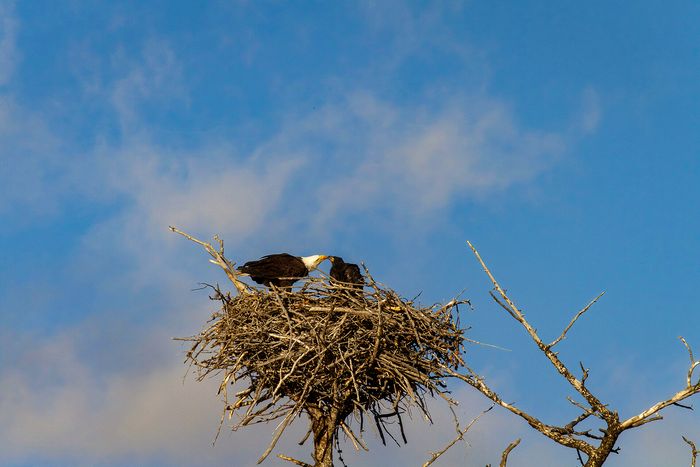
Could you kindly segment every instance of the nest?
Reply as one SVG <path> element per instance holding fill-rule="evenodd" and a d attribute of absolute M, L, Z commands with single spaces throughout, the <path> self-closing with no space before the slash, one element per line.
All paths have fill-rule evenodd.
<path fill-rule="evenodd" d="M 377 284 L 366 270 L 367 288 L 361 290 L 329 282 L 323 278 L 307 278 L 299 289 L 252 290 L 232 297 L 215 286 L 212 298 L 222 304 L 202 333 L 184 340 L 193 342 L 186 359 L 198 369 L 198 379 L 213 375 L 222 378 L 219 390 L 225 400 L 224 416 L 234 418 L 233 429 L 252 424 L 282 419 L 262 460 L 271 452 L 282 433 L 295 416 L 307 413 L 311 421 L 309 433 L 313 432 L 317 465 L 322 465 L 318 449 L 332 450 L 341 429 L 357 448 L 366 448 L 362 436 L 368 421 L 376 426 L 381 440 L 404 438 L 402 417 L 410 408 L 416 408 L 430 421 L 426 398 L 440 396 L 451 402 L 445 383 L 450 369 L 455 370 L 464 364 L 462 357 L 464 337 L 456 312 L 459 304 L 468 302 L 455 300 L 447 304 L 422 307 Z"/>

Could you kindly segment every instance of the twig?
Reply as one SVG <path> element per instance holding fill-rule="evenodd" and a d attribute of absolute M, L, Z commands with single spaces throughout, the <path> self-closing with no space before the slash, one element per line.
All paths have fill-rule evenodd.
<path fill-rule="evenodd" d="M 567 333 L 575 323 L 580 316 L 582 315 L 606 293 L 603 291 L 574 316 L 567 327 L 563 331 L 558 338 L 551 343 L 546 346 L 549 348 L 554 347 L 558 343 L 565 338 Z"/>
<path fill-rule="evenodd" d="M 659 412 L 670 405 L 676 405 L 683 400 L 700 393 L 700 379 L 697 383 L 693 384 L 692 379 L 694 369 L 700 364 L 700 361 L 695 361 L 693 352 L 690 346 L 684 338 L 680 336 L 680 339 L 686 348 L 691 362 L 686 379 L 686 387 L 669 398 L 655 404 L 639 414 L 629 418 L 620 424 L 622 429 L 626 429 L 640 426 L 653 421 L 660 420 L 662 417 L 655 415 Z"/>
<path fill-rule="evenodd" d="M 303 467 L 313 467 L 312 465 L 304 462 L 285 455 L 279 454 L 276 456 L 281 459 Z"/>
<path fill-rule="evenodd" d="M 470 422 L 464 429 L 460 429 L 457 416 L 452 407 L 450 407 L 456 427 L 457 435 L 454 439 L 447 444 L 444 448 L 439 451 L 432 453 L 430 459 L 423 464 L 422 467 L 427 467 L 432 464 L 441 456 L 460 440 L 463 440 L 466 433 L 483 415 L 492 410 L 494 406 L 493 405 L 483 411 Z"/>
<path fill-rule="evenodd" d="M 694 442 L 684 436 L 682 436 L 683 440 L 691 447 L 691 452 L 692 456 L 691 463 L 691 467 L 696 467 L 696 463 L 698 455 L 698 451 L 696 446 Z"/>
<path fill-rule="evenodd" d="M 508 456 L 513 449 L 518 446 L 521 441 L 521 439 L 519 438 L 509 444 L 503 452 L 501 458 L 500 467 L 505 467 L 507 466 L 507 462 Z"/>
<path fill-rule="evenodd" d="M 694 370 L 699 364 L 700 366 L 700 361 L 696 361 L 692 350 L 690 346 L 684 338 L 681 335 L 679 338 L 682 342 L 686 348 L 688 352 L 690 361 L 690 366 L 687 375 L 687 386 L 690 387 L 692 386 L 692 378 Z M 700 385 L 700 381 L 699 379 L 698 385 Z"/>
<path fill-rule="evenodd" d="M 218 251 L 209 243 L 204 242 L 170 225 L 169 229 L 173 232 L 183 236 L 189 240 L 202 246 L 214 259 L 209 261 L 220 266 L 224 271 L 229 279 L 241 294 L 249 292 L 248 286 L 239 280 L 234 265 L 225 258 L 223 254 L 223 241 L 217 237 L 214 238 L 220 243 L 220 250 Z"/>
<path fill-rule="evenodd" d="M 282 434 L 295 415 L 295 411 L 290 411 L 283 421 L 279 424 L 271 442 L 266 450 L 258 460 L 257 463 L 258 464 L 262 463 L 272 451 L 277 443 Z"/>
<path fill-rule="evenodd" d="M 512 350 L 507 348 L 492 344 L 482 342 L 468 338 L 464 338 L 465 341 L 470 343 L 487 347 L 494 348 L 498 350 L 506 351 L 507 352 L 511 352 Z"/>
<path fill-rule="evenodd" d="M 584 386 L 582 382 L 575 377 L 548 346 L 544 344 L 536 331 L 525 318 L 523 314 L 520 310 L 509 297 L 497 281 L 483 260 L 474 246 L 468 241 L 469 246 L 494 286 L 495 289 L 505 302 L 505 304 L 501 303 L 494 295 L 492 295 L 511 316 L 522 325 L 538 347 L 545 355 L 556 369 L 569 383 L 575 390 L 581 394 L 591 406 L 598 407 L 601 414 L 605 417 L 610 418 L 613 414 L 609 412 L 599 400 Z"/>
<path fill-rule="evenodd" d="M 361 439 L 357 438 L 353 432 L 344 421 L 340 421 L 340 426 L 353 444 L 354 448 L 358 451 L 361 449 L 368 452 L 368 449 L 364 442 Z"/>

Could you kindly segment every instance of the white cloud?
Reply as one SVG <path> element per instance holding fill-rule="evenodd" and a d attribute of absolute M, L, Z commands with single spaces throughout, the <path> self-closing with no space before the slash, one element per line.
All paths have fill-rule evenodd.
<path fill-rule="evenodd" d="M 417 96 L 413 103 L 401 105 L 381 99 L 370 93 L 360 91 L 307 114 L 290 115 L 278 133 L 252 144 L 254 150 L 241 154 L 233 141 L 206 142 L 187 151 L 169 149 L 153 141 L 152 128 L 141 114 L 142 103 L 155 99 L 187 99 L 180 62 L 166 42 L 153 40 L 145 44 L 137 61 L 122 52 L 113 53 L 112 66 L 119 77 L 106 86 L 91 84 L 90 96 L 110 103 L 121 125 L 122 134 L 117 142 L 104 143 L 76 158 L 50 141 L 60 139 L 48 131 L 9 142 L 17 149 L 23 140 L 44 142 L 48 149 L 29 158 L 37 163 L 34 178 L 48 178 L 41 183 L 9 190 L 39 204 L 50 199 L 60 199 L 63 191 L 83 195 L 98 201 L 124 195 L 132 204 L 118 222 L 147 221 L 158 229 L 175 222 L 186 228 L 205 228 L 222 234 L 249 235 L 277 214 L 273 231 L 285 236 L 285 229 L 312 225 L 304 235 L 332 231 L 328 226 L 340 227 L 353 214 L 387 213 L 396 218 L 418 220 L 465 200 L 480 200 L 520 183 L 530 182 L 553 164 L 568 144 L 567 136 L 524 128 L 505 103 L 485 96 L 468 96 L 449 90 L 433 96 Z M 12 112 L 23 116 L 22 128 L 42 128 L 41 119 L 25 112 Z M 586 129 L 593 125 L 594 116 L 586 116 Z M 54 171 L 45 168 L 60 159 Z M 289 197 L 281 195 L 292 187 Z"/>
<path fill-rule="evenodd" d="M 135 372 L 128 369 L 104 374 L 101 370 L 85 366 L 83 351 L 72 336 L 55 336 L 20 358 L 14 370 L 4 372 L 0 379 L 0 412 L 4 417 L 0 429 L 0 462 L 20 462 L 27 458 L 80 463 L 84 464 L 165 462 L 171 465 L 219 465 L 223 462 L 236 465 L 252 465 L 268 444 L 273 426 L 258 426 L 231 433 L 225 428 L 216 446 L 211 446 L 222 406 L 216 395 L 216 381 L 195 382 L 191 376 L 183 382 L 185 367 L 178 361 L 160 362 L 145 371 Z M 522 436 L 523 441 L 511 455 L 511 464 L 521 466 L 557 465 L 575 461 L 574 452 L 557 446 L 529 428 L 525 423 L 503 410 L 494 409 L 479 420 L 467 435 L 465 444 L 455 445 L 436 465 L 475 465 L 496 464 L 501 452 L 510 441 Z M 439 449 L 455 436 L 451 416 L 440 401 L 432 404 L 433 425 L 427 425 L 418 418 L 407 421 L 406 430 L 409 445 L 382 447 L 369 428 L 366 435 L 371 452 L 354 452 L 350 444 L 344 444 L 343 458 L 351 465 L 377 465 L 388 463 L 415 466 L 429 457 L 429 451 Z M 675 421 L 671 423 L 658 422 L 655 426 L 628 433 L 621 438 L 622 453 L 609 461 L 611 466 L 652 465 L 683 465 L 689 456 L 679 434 L 694 435 L 693 420 Z M 454 397 L 461 403 L 458 413 L 464 423 L 490 405 L 486 400 L 467 388 L 456 389 Z M 305 425 L 303 421 L 286 435 L 276 451 L 308 460 L 309 444 L 299 448 L 293 443 L 300 437 Z M 162 333 L 156 332 L 147 339 L 163 339 Z M 267 465 L 279 465 L 272 456 Z"/>
<path fill-rule="evenodd" d="M 125 368 L 106 372 L 97 365 L 88 366 L 86 362 L 104 352 L 118 352 L 129 346 L 143 347 L 145 351 L 153 340 L 162 340 L 163 344 L 177 346 L 157 329 L 142 341 L 135 341 L 125 334 L 115 349 L 93 348 L 80 341 L 90 329 L 82 327 L 38 344 L 27 336 L 14 336 L 14 343 L 33 349 L 14 359 L 13 365 L 0 376 L 0 412 L 4 416 L 0 428 L 0 463 L 36 459 L 46 459 L 84 464 L 165 462 L 171 465 L 219 465 L 223 462 L 235 465 L 253 465 L 269 443 L 274 424 L 245 428 L 233 433 L 225 428 L 216 446 L 211 446 L 223 406 L 216 395 L 217 381 L 195 382 L 191 375 L 182 382 L 186 368 L 178 357 L 158 362 L 140 371 Z M 386 462 L 414 465 L 430 456 L 428 451 L 442 448 L 454 435 L 451 416 L 441 401 L 435 401 L 432 411 L 435 425 L 428 425 L 419 418 L 407 421 L 408 446 L 381 446 L 370 427 L 365 435 L 371 452 L 354 452 L 351 445 L 345 444 L 343 458 L 353 465 L 375 465 Z M 467 436 L 467 445 L 456 445 L 438 465 L 480 465 L 497 459 L 503 447 L 519 433 L 522 423 L 513 423 L 508 414 L 495 410 L 483 417 Z M 303 434 L 306 424 L 301 419 L 285 436 L 276 451 L 300 458 L 309 459 L 309 444 L 299 447 L 295 443 Z M 455 397 L 463 403 L 458 412 L 466 422 L 490 404 L 470 391 L 458 390 Z M 541 455 L 518 465 L 540 465 Z M 274 455 L 266 464 L 277 465 Z M 4 344 L 2 349 L 5 355 L 11 346 Z M 126 355 L 139 355 L 129 350 Z"/>
<path fill-rule="evenodd" d="M 215 448 L 211 447 L 221 409 L 214 384 L 199 384 L 189 378 L 183 383 L 184 365 L 156 366 L 144 374 L 117 373 L 107 374 L 91 370 L 83 364 L 85 356 L 78 354 L 74 342 L 66 338 L 54 337 L 53 341 L 35 348 L 27 359 L 27 367 L 5 372 L 0 378 L 0 411 L 3 415 L 3 425 L 0 429 L 0 463 L 29 457 L 33 459 L 72 460 L 90 465 L 97 462 L 120 461 L 135 457 L 142 461 L 151 458 L 177 465 L 192 465 L 201 460 L 204 464 L 215 465 L 234 455 L 243 460 L 253 459 L 256 447 L 264 441 L 255 442 L 254 432 L 231 438 L 222 435 L 222 443 Z"/>
<path fill-rule="evenodd" d="M 395 75 L 408 60 L 418 57 L 430 60 L 434 54 L 446 53 L 453 57 L 454 63 L 469 68 L 469 73 L 462 74 L 462 78 L 481 82 L 486 68 L 480 57 L 483 53 L 477 50 L 467 41 L 455 34 L 453 29 L 446 24 L 446 20 L 464 8 L 464 3 L 457 1 L 440 1 L 418 6 L 412 5 L 406 2 L 385 0 L 380 2 L 372 0 L 359 1 L 359 10 L 368 27 L 368 33 L 375 34 L 379 50 L 375 57 L 367 57 L 371 64 L 366 68 L 367 75 L 376 80 L 378 76 L 386 77 Z"/>
<path fill-rule="evenodd" d="M 294 250 L 306 239 L 332 234 L 359 213 L 369 218 L 386 214 L 402 221 L 418 222 L 462 200 L 476 200 L 532 180 L 554 163 L 566 142 L 562 136 L 522 129 L 504 104 L 484 100 L 467 105 L 465 98 L 432 106 L 397 106 L 364 93 L 290 121 L 269 139 L 260 142 L 251 152 L 241 153 L 231 141 L 209 142 L 187 150 L 168 148 L 153 141 L 147 127 L 117 143 L 104 143 L 80 156 L 64 160 L 45 156 L 32 158 L 39 168 L 33 176 L 45 179 L 51 160 L 62 160 L 61 165 L 49 171 L 57 175 L 35 191 L 23 184 L 12 191 L 35 195 L 35 203 L 40 206 L 44 197 L 59 201 L 69 193 L 108 207 L 105 215 L 87 231 L 75 257 L 75 272 L 94 271 L 94 278 L 104 275 L 103 271 L 119 265 L 120 275 L 108 278 L 109 286 L 132 290 L 157 278 L 160 284 L 170 280 L 195 283 L 178 262 L 184 248 L 197 248 L 166 230 L 172 224 L 203 239 L 219 233 L 226 242 L 233 260 L 240 260 L 247 253 L 232 248 L 250 247 L 250 243 L 282 244 Z"/>
<path fill-rule="evenodd" d="M 306 167 L 308 180 L 323 180 L 319 186 L 303 187 L 301 193 L 319 207 L 313 218 L 320 225 L 335 225 L 355 212 L 367 215 L 378 212 L 404 219 L 419 219 L 440 211 L 459 201 L 483 199 L 519 183 L 529 182 L 554 164 L 567 145 L 566 135 L 526 129 L 517 123 L 513 114 L 504 103 L 495 100 L 454 95 L 426 100 L 419 104 L 399 105 L 384 101 L 370 94 L 362 93 L 332 104 L 310 115 L 295 119 L 265 146 L 265 151 L 283 153 L 293 148 L 303 148 L 311 163 Z"/>
<path fill-rule="evenodd" d="M 18 29 L 18 22 L 14 14 L 14 1 L 5 1 L 0 4 L 0 87 L 9 83 L 12 78 L 18 57 L 16 45 L 16 37 Z"/>
<path fill-rule="evenodd" d="M 112 168 L 106 187 L 129 199 L 127 213 L 132 221 L 159 231 L 170 225 L 184 226 L 188 228 L 244 237 L 260 229 L 269 212 L 278 205 L 280 196 L 301 161 L 291 159 L 272 164 L 237 157 L 231 148 L 225 147 L 203 149 L 196 152 L 174 153 L 151 145 L 135 145 L 109 154 L 107 165 Z"/>
<path fill-rule="evenodd" d="M 0 378 L 0 463 L 21 462 L 25 459 L 49 459 L 53 462 L 96 464 L 145 464 L 156 462 L 172 465 L 253 465 L 268 443 L 274 425 L 245 428 L 235 432 L 224 429 L 216 447 L 211 446 L 223 405 L 216 395 L 217 382 L 214 378 L 198 384 L 191 375 L 183 381 L 186 368 L 182 363 L 182 351 L 170 338 L 175 329 L 196 325 L 206 310 L 178 310 L 167 316 L 140 336 L 127 326 L 120 330 L 100 318 L 101 327 L 85 324 L 47 338 L 36 335 L 0 335 L 0 353 L 4 366 Z M 496 465 L 505 446 L 520 436 L 524 440 L 511 454 L 511 464 L 524 467 L 575 464 L 575 453 L 548 440 L 530 428 L 523 421 L 502 409 L 495 408 L 476 423 L 466 437 L 466 444 L 455 445 L 436 465 Z M 678 408 L 672 408 L 664 413 L 666 419 L 626 433 L 620 438 L 621 453 L 608 461 L 611 467 L 646 465 L 688 465 L 689 452 L 680 434 L 699 440 L 697 414 Z M 434 451 L 445 445 L 454 435 L 453 419 L 440 399 L 430 405 L 435 425 L 425 424 L 418 415 L 405 425 L 409 445 L 381 447 L 370 426 L 365 434 L 371 451 L 355 453 L 347 442 L 343 448 L 343 456 L 349 465 L 419 465 Z M 483 397 L 464 385 L 453 384 L 453 397 L 461 403 L 457 411 L 463 423 L 469 421 L 491 404 Z M 284 438 L 276 452 L 309 459 L 309 444 L 300 447 L 295 444 L 305 430 L 305 421 L 301 419 Z M 503 397 L 529 398 L 518 387 L 508 387 L 512 377 L 506 373 L 489 378 Z M 153 348 L 170 348 L 158 358 L 152 358 Z M 625 401 L 641 409 L 649 402 Z M 265 465 L 284 465 L 272 457 Z M 111 360 L 120 360 L 117 365 L 104 363 Z M 546 422 L 567 422 L 558 418 Z"/>
<path fill-rule="evenodd" d="M 229 146 L 214 146 L 194 152 L 170 151 L 151 144 L 133 142 L 121 149 L 105 148 L 89 169 L 96 170 L 99 176 L 89 182 L 90 187 L 84 186 L 85 193 L 109 206 L 116 206 L 111 213 L 93 224 L 80 240 L 71 268 L 78 277 L 91 277 L 92 284 L 105 288 L 101 292 L 136 293 L 146 287 L 177 288 L 177 295 L 192 288 L 200 281 L 215 281 L 223 278 L 220 271 L 206 261 L 207 256 L 198 246 L 169 231 L 168 226 L 172 225 L 209 242 L 216 233 L 225 240 L 228 256 L 234 261 L 240 261 L 242 252 L 237 250 L 270 229 L 269 236 L 283 235 L 283 229 L 278 232 L 271 228 L 271 214 L 278 207 L 301 161 L 289 160 L 274 164 L 238 157 Z M 193 270 L 205 272 L 197 278 Z"/>
<path fill-rule="evenodd" d="M 175 54 L 167 42 L 159 40 L 152 39 L 143 46 L 139 60 L 133 61 L 121 48 L 112 56 L 112 67 L 118 78 L 109 86 L 110 100 L 117 114 L 126 138 L 131 133 L 139 133 L 139 126 L 144 123 L 140 120 L 139 105 L 145 101 L 159 97 L 164 104 L 173 99 L 186 100 L 186 94 L 185 89 L 182 84 L 182 67 Z"/>

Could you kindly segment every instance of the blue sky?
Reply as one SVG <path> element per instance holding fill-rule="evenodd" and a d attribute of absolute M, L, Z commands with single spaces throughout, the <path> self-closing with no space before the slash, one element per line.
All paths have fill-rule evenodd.
<path fill-rule="evenodd" d="M 420 292 L 425 303 L 447 300 L 465 288 L 475 307 L 462 316 L 473 338 L 511 349 L 469 348 L 471 360 L 506 400 L 516 401 L 545 420 L 566 422 L 568 391 L 519 330 L 488 298 L 489 283 L 464 243 L 470 239 L 543 336 L 556 336 L 574 313 L 603 289 L 608 292 L 561 345 L 561 356 L 574 367 L 580 359 L 591 369 L 590 386 L 626 415 L 633 415 L 682 388 L 688 357 L 676 338 L 681 334 L 700 351 L 700 316 L 696 305 L 700 227 L 700 58 L 700 5 L 696 2 L 377 2 L 25 2 L 0 2 L 0 419 L 0 465 L 253 465 L 266 444 L 269 428 L 227 433 L 211 448 L 220 408 L 213 385 L 184 378 L 183 349 L 169 338 L 197 332 L 213 309 L 204 293 L 191 291 L 200 283 L 226 280 L 196 247 L 166 231 L 171 223 L 202 238 L 221 235 L 233 260 L 244 261 L 270 252 L 331 253 L 366 263 L 375 277 L 411 297 Z M 473 427 L 467 448 L 455 448 L 441 465 L 480 465 L 497 462 L 502 449 L 515 437 L 526 436 L 511 457 L 513 465 L 575 465 L 575 456 L 536 436 L 509 414 L 494 410 Z M 687 465 L 689 454 L 681 433 L 700 442 L 700 415 L 679 409 L 668 411 L 665 420 L 625 434 L 610 466 Z M 440 426 L 412 423 L 412 443 L 400 449 L 374 446 L 369 454 L 343 453 L 355 465 L 378 465 L 390 459 L 416 465 L 453 435 L 449 417 L 435 407 Z M 489 406 L 479 395 L 455 385 L 468 419 Z M 291 437 L 278 451 L 305 456 Z"/>

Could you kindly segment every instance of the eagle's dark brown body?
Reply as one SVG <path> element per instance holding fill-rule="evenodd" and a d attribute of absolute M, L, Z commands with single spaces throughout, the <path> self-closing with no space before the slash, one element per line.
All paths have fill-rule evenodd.
<path fill-rule="evenodd" d="M 290 287 L 301 278 L 308 276 L 309 272 L 301 257 L 297 257 L 286 253 L 265 255 L 261 259 L 247 262 L 237 270 L 250 276 L 252 280 L 259 284 L 269 286 L 273 285 L 277 287 L 286 288 Z"/>
<path fill-rule="evenodd" d="M 354 286 L 356 288 L 361 289 L 364 285 L 364 280 L 357 264 L 347 263 L 340 257 L 336 256 L 332 256 L 330 259 L 332 263 L 332 266 L 330 270 L 330 276 L 333 280 Z"/>

